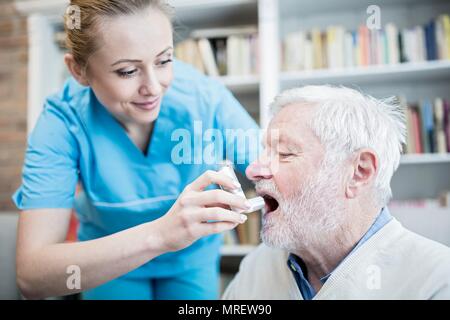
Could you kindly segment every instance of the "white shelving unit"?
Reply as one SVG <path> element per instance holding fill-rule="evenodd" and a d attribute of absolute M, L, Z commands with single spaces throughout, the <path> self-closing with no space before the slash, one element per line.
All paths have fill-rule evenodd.
<path fill-rule="evenodd" d="M 246 255 L 256 248 L 256 246 L 252 245 L 226 245 L 221 248 L 221 255 L 226 257 L 229 256 L 244 256 Z"/>
<path fill-rule="evenodd" d="M 314 27 L 325 27 L 338 24 L 350 29 L 355 29 L 367 19 L 366 8 L 374 2 L 370 0 L 208 0 L 171 0 L 170 3 L 175 7 L 177 14 L 175 25 L 176 37 L 183 38 L 193 29 L 256 24 L 258 28 L 260 45 L 260 72 L 259 76 L 237 77 L 224 77 L 218 78 L 235 93 L 243 105 L 247 107 L 252 115 L 260 119 L 261 126 L 265 127 L 269 120 L 267 107 L 277 93 L 284 89 L 305 84 L 324 84 L 345 85 L 358 88 L 378 98 L 401 94 L 413 101 L 417 101 L 425 97 L 430 98 L 440 97 L 450 99 L 450 61 L 438 61 L 419 63 L 346 69 L 318 70 L 303 72 L 280 72 L 280 44 L 286 34 L 299 29 L 308 30 Z M 18 9 L 28 16 L 30 41 L 28 126 L 30 131 L 40 112 L 45 97 L 59 88 L 63 69 L 61 56 L 52 36 L 56 27 L 60 22 L 68 0 L 16 0 Z M 424 197 L 436 197 L 440 190 L 450 189 L 450 155 L 406 155 L 402 157 L 400 168 L 394 176 L 392 184 L 395 199 L 403 200 Z M 394 21 L 399 28 L 410 27 L 424 23 L 444 12 L 450 13 L 450 2 L 445 0 L 379 0 L 376 4 L 380 7 L 382 25 Z M 244 255 L 254 248 L 250 246 L 223 247 L 222 252 L 225 256 Z M 403 215 L 402 219 L 407 219 L 407 215 Z"/>
<path fill-rule="evenodd" d="M 409 165 L 424 164 L 440 164 L 438 163 L 446 164 L 450 164 L 450 154 L 406 154 L 408 155 L 403 155 L 401 159 L 401 164 L 404 165 L 411 164 Z"/>
<path fill-rule="evenodd" d="M 384 83 L 394 83 L 408 79 L 415 79 L 409 81 L 423 82 L 449 79 L 450 69 L 450 61 L 446 60 L 437 60 L 433 61 L 420 63 L 405 63 L 393 65 L 380 65 L 361 67 L 335 69 L 327 70 L 320 70 L 297 72 L 286 72 L 281 74 L 280 78 L 282 83 L 282 87 L 291 87 L 308 84 L 321 84 L 325 83 L 335 85 L 351 85 L 355 83 L 369 85 Z"/>

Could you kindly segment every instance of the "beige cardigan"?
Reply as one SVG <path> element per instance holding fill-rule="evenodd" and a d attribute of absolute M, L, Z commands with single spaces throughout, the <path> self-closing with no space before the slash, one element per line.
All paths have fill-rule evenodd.
<path fill-rule="evenodd" d="M 450 248 L 416 234 L 406 229 L 396 220 L 392 219 L 340 264 L 313 299 L 450 299 Z M 223 299 L 303 299 L 295 280 L 287 264 L 288 252 L 271 248 L 261 244 L 257 249 L 243 259 L 238 273 L 224 293 Z"/>

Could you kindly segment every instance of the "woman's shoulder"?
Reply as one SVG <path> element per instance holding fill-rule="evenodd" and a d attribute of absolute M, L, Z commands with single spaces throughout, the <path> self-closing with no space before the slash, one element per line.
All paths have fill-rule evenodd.
<path fill-rule="evenodd" d="M 90 105 L 90 88 L 80 85 L 73 77 L 69 77 L 64 83 L 60 91 L 47 97 L 44 105 L 43 112 L 55 114 L 65 117 L 76 117 L 85 112 L 85 109 Z"/>

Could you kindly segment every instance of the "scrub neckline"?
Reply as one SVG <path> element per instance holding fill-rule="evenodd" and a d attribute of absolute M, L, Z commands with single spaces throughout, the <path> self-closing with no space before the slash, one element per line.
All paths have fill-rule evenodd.
<path fill-rule="evenodd" d="M 131 157 L 134 159 L 138 158 L 148 163 L 150 160 L 154 159 L 154 151 L 158 139 L 161 109 L 158 116 L 153 123 L 153 127 L 151 133 L 151 135 L 146 148 L 147 152 L 145 153 L 133 142 L 126 132 L 126 131 L 116 118 L 112 115 L 100 101 L 96 97 L 94 93 L 93 95 L 95 98 L 99 110 L 102 117 L 105 121 L 107 126 L 109 127 L 108 134 L 113 133 L 112 138 L 114 138 L 113 136 L 123 142 L 123 146 L 130 152 L 136 156 Z M 128 152 L 125 149 L 124 152 Z"/>

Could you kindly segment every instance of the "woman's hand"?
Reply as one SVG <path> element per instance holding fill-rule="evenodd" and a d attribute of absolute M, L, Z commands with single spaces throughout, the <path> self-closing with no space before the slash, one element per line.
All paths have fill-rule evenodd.
<path fill-rule="evenodd" d="M 243 212 L 250 207 L 246 199 L 228 192 L 219 189 L 203 191 L 206 187 L 212 184 L 221 185 L 232 190 L 237 188 L 232 179 L 225 175 L 215 171 L 209 170 L 202 175 L 186 187 L 168 213 L 158 220 L 160 236 L 163 241 L 163 246 L 169 251 L 178 251 L 190 245 L 200 238 L 208 235 L 218 233 L 235 228 L 238 224 L 243 223 L 248 219 L 245 215 L 226 209 L 231 206 L 241 208 Z"/>

